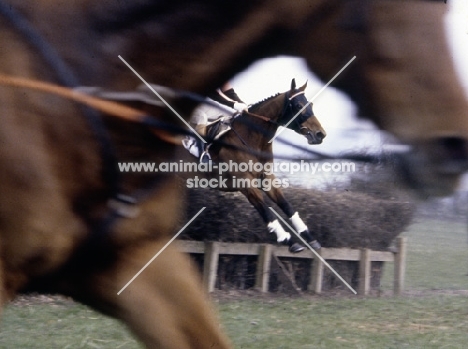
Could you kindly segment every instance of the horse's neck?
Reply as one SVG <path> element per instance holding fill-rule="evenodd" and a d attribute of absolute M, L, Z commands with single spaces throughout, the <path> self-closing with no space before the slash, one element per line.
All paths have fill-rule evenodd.
<path fill-rule="evenodd" d="M 239 38 L 236 32 L 237 28 L 236 21 L 242 21 L 247 7 L 229 4 L 198 0 L 190 2 L 190 10 L 171 0 L 105 1 L 81 0 L 88 1 L 94 16 L 94 25 L 99 33 L 99 38 L 95 40 L 98 49 L 106 48 L 107 62 L 114 60 L 114 64 L 122 68 L 118 74 L 113 73 L 114 85 L 120 83 L 125 85 L 132 73 L 117 59 L 118 54 L 133 63 L 136 70 L 147 79 L 156 84 L 206 95 L 212 92 L 231 77 L 233 72 L 245 67 L 232 68 L 237 63 L 229 63 L 232 67 L 226 67 L 226 62 L 238 62 L 230 58 L 239 51 L 233 44 L 237 40 L 228 40 L 228 44 L 221 51 L 218 44 L 230 37 Z"/>
<path fill-rule="evenodd" d="M 281 117 L 284 110 L 284 99 L 285 97 L 283 93 L 276 96 L 259 103 L 251 111 L 252 113 L 266 117 L 273 121 L 278 121 Z"/>
<path fill-rule="evenodd" d="M 58 0 L 39 0 L 27 3 L 21 0 L 10 0 L 12 8 L 23 17 L 28 19 L 33 29 L 53 47 L 78 77 L 83 86 L 98 86 L 116 90 L 129 90 L 141 83 L 119 59 L 119 55 L 126 60 L 146 79 L 150 82 L 200 93 L 215 89 L 219 84 L 219 79 L 223 79 L 216 68 L 223 61 L 210 59 L 210 72 L 199 71 L 200 61 L 207 62 L 205 57 L 198 59 L 209 51 L 208 45 L 187 45 L 185 38 L 193 41 L 189 26 L 179 23 L 192 22 L 195 15 L 190 11 L 180 11 L 167 0 L 156 1 L 146 0 L 122 3 L 118 1 L 97 2 L 88 0 L 81 0 L 65 2 Z M 0 15 L 0 42 L 6 42 L 14 38 L 31 52 L 30 62 L 43 62 L 38 57 L 38 49 L 31 46 L 20 32 Z M 44 76 L 54 79 L 54 68 L 44 64 L 41 70 L 43 75 L 34 77 L 44 80 Z M 167 13 L 157 9 L 169 6 L 174 13 Z M 174 28 L 178 28 L 173 38 L 168 39 Z"/>
<path fill-rule="evenodd" d="M 278 129 L 278 125 L 275 121 L 279 119 L 283 111 L 284 105 L 284 93 L 256 104 L 249 111 L 253 114 L 270 119 L 275 122 L 267 122 L 262 118 L 247 114 L 240 118 L 234 120 L 233 127 L 237 137 L 239 137 L 251 147 L 251 148 L 266 152 L 272 152 L 271 143 L 268 143 Z"/>

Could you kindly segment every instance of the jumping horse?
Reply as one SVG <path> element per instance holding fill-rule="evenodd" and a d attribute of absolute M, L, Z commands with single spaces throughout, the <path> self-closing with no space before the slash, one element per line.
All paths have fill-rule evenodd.
<path fill-rule="evenodd" d="M 273 168 L 272 140 L 280 126 L 286 126 L 306 138 L 309 144 L 320 144 L 327 134 L 312 111 L 312 103 L 308 102 L 304 95 L 307 83 L 298 89 L 293 78 L 290 90 L 278 94 L 253 105 L 230 123 L 230 129 L 221 136 L 216 143 L 209 146 L 209 150 L 217 169 L 224 164 L 226 169 L 219 178 L 223 185 L 216 188 L 225 191 L 240 191 L 257 210 L 267 225 L 268 231 L 276 234 L 278 243 L 287 244 L 291 252 L 296 253 L 304 249 L 295 236 L 285 231 L 281 224 L 265 203 L 264 192 L 286 214 L 295 230 L 315 249 L 319 249 L 320 245 L 301 218 L 286 199 L 281 189 L 282 185 L 280 180 L 276 178 L 272 171 L 263 170 Z M 251 164 L 250 169 L 245 171 L 239 170 L 239 164 Z M 216 177 L 220 170 L 215 170 L 211 173 Z M 226 144 L 232 147 L 226 147 L 221 144 Z M 216 127 L 216 123 L 209 127 Z M 256 165 L 257 171 L 252 164 Z"/>
<path fill-rule="evenodd" d="M 161 85 L 206 95 L 258 59 L 283 54 L 304 57 L 310 68 L 326 82 L 354 55 L 357 60 L 334 82 L 357 103 L 361 115 L 371 119 L 412 147 L 406 171 L 413 187 L 427 194 L 445 194 L 451 192 L 468 165 L 466 113 L 468 106 L 453 65 L 444 32 L 443 19 L 447 6 L 443 1 L 407 0 L 291 0 L 217 1 L 147 0 L 123 1 L 0 0 L 0 74 L 67 87 L 94 86 L 122 91 L 133 90 L 140 82 L 117 57 L 122 56 L 147 80 Z M 115 160 L 174 161 L 178 147 L 160 132 L 156 135 L 145 124 L 101 115 L 66 98 L 25 87 L 9 85 L 4 79 L 0 85 L 0 300 L 3 305 L 23 290 L 63 293 L 124 321 L 147 347 L 168 349 L 231 348 L 212 312 L 189 260 L 171 245 L 118 296 L 118 291 L 164 246 L 178 226 L 182 202 L 182 190 L 176 178 L 162 174 L 120 174 L 115 169 Z M 161 109 L 153 114 L 152 124 L 181 126 L 171 111 Z M 176 98 L 170 102 L 180 115 L 188 117 L 197 103 L 185 98 Z M 124 208 L 137 205 L 132 215 Z"/>

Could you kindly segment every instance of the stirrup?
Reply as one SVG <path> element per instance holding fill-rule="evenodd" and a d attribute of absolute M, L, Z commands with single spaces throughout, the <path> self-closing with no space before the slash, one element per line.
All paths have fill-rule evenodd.
<path fill-rule="evenodd" d="M 209 153 L 205 149 L 201 155 L 199 161 L 201 163 L 209 163 L 211 161 L 211 157 Z"/>

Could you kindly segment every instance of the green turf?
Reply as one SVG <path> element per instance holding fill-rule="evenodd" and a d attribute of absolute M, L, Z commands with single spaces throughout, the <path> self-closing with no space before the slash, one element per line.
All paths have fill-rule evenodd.
<path fill-rule="evenodd" d="M 11 305 L 6 308 L 3 314 L 0 335 L 0 348 L 18 348 L 25 349 L 48 348 L 114 348 L 139 348 L 136 341 L 125 327 L 116 321 L 100 314 L 82 305 L 66 301 L 62 304 L 43 304 L 35 302 L 31 305 Z"/>
<path fill-rule="evenodd" d="M 466 224 L 446 221 L 426 220 L 413 224 L 405 235 L 409 238 L 405 292 L 403 297 L 360 298 L 351 295 L 340 298 L 309 296 L 305 298 L 270 297 L 222 301 L 218 306 L 221 321 L 226 331 L 235 344 L 235 348 L 256 349 L 361 348 L 466 348 L 468 341 L 468 294 L 459 290 L 468 290 L 468 254 Z M 84 306 L 68 301 L 52 301 L 11 304 L 4 311 L 0 334 L 0 349 L 77 348 L 109 348 L 138 349 L 142 348 L 123 325 Z M 393 268 L 389 262 L 385 270 L 382 285 L 383 290 L 392 291 Z"/>
<path fill-rule="evenodd" d="M 440 220 L 430 220 L 426 219 L 412 224 L 404 234 L 408 239 L 408 246 L 405 285 L 405 290 L 431 290 L 435 289 L 454 290 L 468 290 L 468 258 L 467 227 L 466 223 Z M 393 290 L 393 263 L 386 263 L 382 283 L 383 290 Z"/>
<path fill-rule="evenodd" d="M 376 298 L 361 299 L 355 298 L 328 299 L 316 297 L 305 299 L 288 299 L 284 298 L 229 301 L 218 306 L 223 325 L 237 348 L 261 349 L 270 348 L 409 348 L 465 348 L 468 341 L 468 297 L 457 295 L 426 295 L 421 297 Z M 120 323 L 94 312 L 83 306 L 75 304 L 54 306 L 49 304 L 23 305 L 10 306 L 6 309 L 0 337 L 0 348 L 118 348 L 137 349 L 141 348 Z"/>
<path fill-rule="evenodd" d="M 222 306 L 220 310 L 224 325 L 235 342 L 237 348 L 261 349 L 266 348 L 299 348 L 304 349 L 311 348 L 466 348 L 468 341 L 468 298 L 460 296 L 426 296 L 421 298 L 342 299 L 330 300 L 317 299 L 307 300 L 281 300 L 272 304 L 248 301 L 240 301 Z"/>

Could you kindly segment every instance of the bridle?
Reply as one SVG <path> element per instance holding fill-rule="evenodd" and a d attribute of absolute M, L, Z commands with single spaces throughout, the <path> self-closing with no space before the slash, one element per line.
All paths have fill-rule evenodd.
<path fill-rule="evenodd" d="M 305 91 L 300 91 L 295 93 L 291 96 L 289 96 L 289 91 L 286 96 L 285 101 L 285 107 L 279 122 L 281 126 L 289 125 L 287 127 L 296 132 L 301 134 L 300 130 L 308 128 L 302 125 L 311 117 L 314 116 L 312 109 L 310 114 L 305 113 L 306 109 L 298 103 L 297 98 L 302 97 L 305 99 L 304 94 L 305 96 Z M 293 117 L 295 119 L 291 122 L 290 122 Z M 295 116 L 297 112 L 299 115 Z"/>

